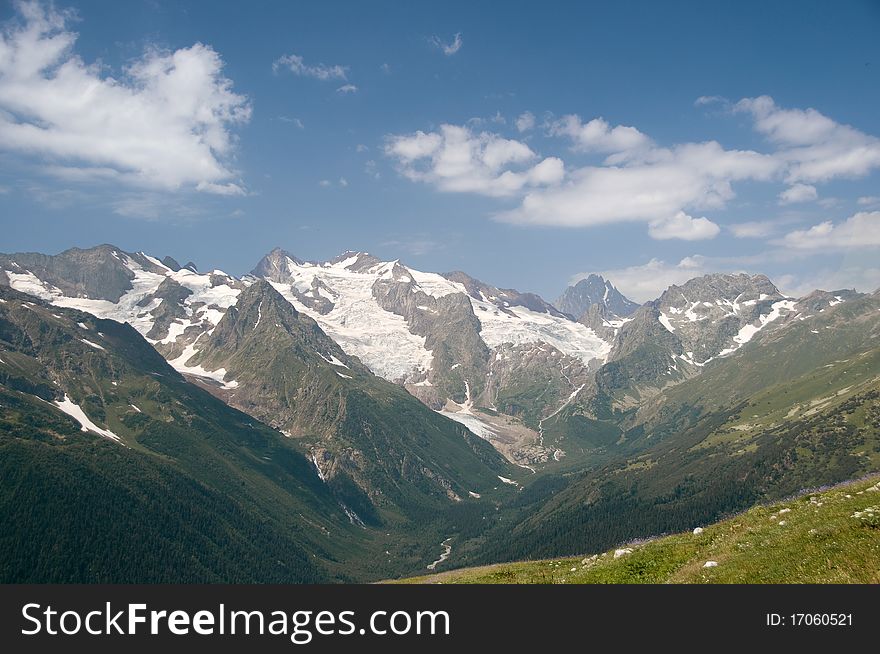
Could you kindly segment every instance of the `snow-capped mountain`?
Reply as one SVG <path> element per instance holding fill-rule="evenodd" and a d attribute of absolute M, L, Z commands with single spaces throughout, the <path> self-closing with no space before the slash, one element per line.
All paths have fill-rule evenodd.
<path fill-rule="evenodd" d="M 243 282 L 219 270 L 204 274 L 193 271 L 194 267 L 171 267 L 144 253 L 127 253 L 113 246 L 103 245 L 89 250 L 72 249 L 55 256 L 37 255 L 0 255 L 0 265 L 12 287 L 60 306 L 82 310 L 98 317 L 131 324 L 180 372 L 212 379 L 223 385 L 234 387 L 234 380 L 225 381 L 225 369 L 208 370 L 187 364 L 198 350 L 198 340 L 213 330 L 246 286 Z"/>
<path fill-rule="evenodd" d="M 599 393 L 611 397 L 619 408 L 629 407 L 662 390 L 697 375 L 710 363 L 730 356 L 765 333 L 771 333 L 795 321 L 804 320 L 844 301 L 859 296 L 855 291 L 815 292 L 801 299 L 785 297 L 765 275 L 730 274 L 712 274 L 693 279 L 680 286 L 673 285 L 656 300 L 638 309 L 620 328 L 607 364 L 598 373 Z"/>
<path fill-rule="evenodd" d="M 555 304 L 559 310 L 576 318 L 581 318 L 591 307 L 600 307 L 608 318 L 614 319 L 627 318 L 640 306 L 619 292 L 610 281 L 597 274 L 591 274 L 572 285 L 567 287 Z"/>
<path fill-rule="evenodd" d="M 418 383 L 427 379 L 435 364 L 433 351 L 425 344 L 439 321 L 431 318 L 440 310 L 435 305 L 438 300 L 457 293 L 469 298 L 470 309 L 479 321 L 478 333 L 485 346 L 491 349 L 507 344 L 546 343 L 585 363 L 604 359 L 610 349 L 609 345 L 587 328 L 566 317 L 535 295 L 497 289 L 459 272 L 446 275 L 418 271 L 395 261 L 383 262 L 365 253 L 347 253 L 328 262 L 304 262 L 276 248 L 259 263 L 251 274 L 268 279 L 297 309 L 310 315 L 349 353 L 357 356 L 376 373 L 390 380 L 405 383 Z"/>
<path fill-rule="evenodd" d="M 230 309 L 239 311 L 242 292 L 264 279 L 293 310 L 308 317 L 342 349 L 334 358 L 356 357 L 371 373 L 401 385 L 431 408 L 463 424 L 492 443 L 512 461 L 528 467 L 565 456 L 564 449 L 546 434 L 547 421 L 560 416 L 598 418 L 606 396 L 617 409 L 696 375 L 713 360 L 730 356 L 765 331 L 775 329 L 855 296 L 852 291 L 816 292 L 800 300 L 784 297 L 764 275 L 708 275 L 668 289 L 660 298 L 639 308 L 598 275 L 588 277 L 567 290 L 556 309 L 537 295 L 493 287 L 461 272 L 442 274 L 426 272 L 360 252 L 348 252 L 326 262 L 307 262 L 277 248 L 261 259 L 250 275 L 238 278 L 217 270 L 201 274 L 196 267 L 104 245 L 87 250 L 72 249 L 55 256 L 36 254 L 0 255 L 0 282 L 54 303 L 131 324 L 179 371 L 233 398 L 227 401 L 253 404 L 251 393 L 240 390 L 241 358 L 213 336 Z M 264 406 L 251 409 L 266 421 L 281 414 L 268 399 Z M 251 328 L 256 332 L 262 318 L 260 301 L 253 307 L 257 312 Z M 256 384 L 259 371 L 248 370 L 247 384 Z M 295 424 L 278 419 L 278 428 Z"/>

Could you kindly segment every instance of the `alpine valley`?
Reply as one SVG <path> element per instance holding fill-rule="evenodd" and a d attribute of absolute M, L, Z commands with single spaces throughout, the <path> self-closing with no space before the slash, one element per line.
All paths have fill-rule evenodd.
<path fill-rule="evenodd" d="M 2 582 L 364 582 L 497 562 L 598 552 L 635 539 L 686 530 L 807 489 L 852 479 L 880 470 L 880 291 L 817 290 L 803 297 L 787 297 L 764 275 L 714 274 L 695 278 L 640 306 L 600 276 L 592 274 L 566 289 L 553 304 L 532 293 L 494 286 L 459 271 L 437 274 L 352 251 L 325 262 L 308 262 L 277 248 L 242 277 L 105 245 L 53 254 L 0 254 L 0 561 Z"/>

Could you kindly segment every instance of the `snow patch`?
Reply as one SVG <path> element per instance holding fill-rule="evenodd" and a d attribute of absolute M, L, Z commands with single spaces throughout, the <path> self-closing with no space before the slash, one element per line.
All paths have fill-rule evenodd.
<path fill-rule="evenodd" d="M 330 353 L 329 357 L 319 353 L 319 354 L 324 360 L 333 365 L 343 367 L 347 369 L 349 368 L 347 365 Z"/>
<path fill-rule="evenodd" d="M 80 339 L 83 343 L 88 345 L 94 348 L 102 351 L 106 351 L 105 348 L 98 344 L 92 342 L 86 339 Z"/>
<path fill-rule="evenodd" d="M 110 430 L 99 427 L 91 421 L 79 405 L 75 404 L 65 393 L 63 401 L 55 401 L 53 404 L 66 414 L 74 418 L 81 426 L 81 431 L 86 432 L 91 431 L 117 442 L 121 442 L 120 438 Z"/>

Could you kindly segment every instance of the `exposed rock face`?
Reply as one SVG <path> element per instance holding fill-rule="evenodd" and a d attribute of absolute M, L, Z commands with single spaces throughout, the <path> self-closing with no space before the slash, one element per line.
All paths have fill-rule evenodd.
<path fill-rule="evenodd" d="M 132 281 L 136 275 L 124 264 L 122 251 L 111 245 L 102 245 L 88 249 L 71 248 L 57 255 L 47 255 L 36 253 L 18 253 L 14 255 L 0 255 L 0 267 L 14 274 L 31 273 L 40 280 L 53 286 L 69 297 L 77 297 L 106 300 L 116 303 L 125 292 L 132 289 Z M 127 255 L 146 269 L 155 272 L 163 270 L 162 266 L 140 253 Z"/>
<path fill-rule="evenodd" d="M 380 508 L 394 506 L 408 510 L 427 501 L 460 499 L 473 484 L 485 488 L 504 467 L 502 458 L 485 442 L 427 408 L 399 386 L 373 375 L 357 358 L 346 354 L 312 318 L 298 311 L 266 280 L 256 280 L 241 293 L 235 306 L 229 308 L 212 333 L 200 339 L 198 351 L 187 364 L 225 375 L 223 389 L 212 389 L 233 406 L 272 425 L 301 444 L 324 479 L 364 523 L 378 522 Z M 465 463 L 466 473 L 441 462 L 454 460 Z"/>
<path fill-rule="evenodd" d="M 180 264 L 171 256 L 165 256 L 161 261 L 162 264 L 170 269 L 175 272 L 178 272 L 181 268 Z"/>
<path fill-rule="evenodd" d="M 843 302 L 865 296 L 851 289 L 843 289 L 830 292 L 821 290 L 817 290 L 799 299 L 795 306 L 797 312 L 803 314 L 814 314 L 822 312 L 827 309 Z"/>
<path fill-rule="evenodd" d="M 372 294 L 382 308 L 405 318 L 412 333 L 425 337 L 425 347 L 432 352 L 432 365 L 424 381 L 407 385 L 439 410 L 448 397 L 459 403 L 465 402 L 465 381 L 475 396 L 484 392 L 489 349 L 480 337 L 481 324 L 475 315 L 469 297 L 460 293 L 452 293 L 438 298 L 421 291 L 405 267 L 395 264 L 388 279 L 378 279 L 373 285 Z"/>
<path fill-rule="evenodd" d="M 449 280 L 463 285 L 469 295 L 474 299 L 492 303 L 503 311 L 506 307 L 521 306 L 539 313 L 546 313 L 556 316 L 561 316 L 560 311 L 537 295 L 532 293 L 521 293 L 513 289 L 500 289 L 480 281 L 460 271 L 454 271 L 443 275 Z"/>
<path fill-rule="evenodd" d="M 681 286 L 672 285 L 654 304 L 660 313 L 657 319 L 678 337 L 688 358 L 698 363 L 702 363 L 726 351 L 733 351 L 747 340 L 749 330 L 741 334 L 741 330 L 747 326 L 760 324 L 763 316 L 764 321 L 778 319 L 780 312 L 788 312 L 793 306 L 782 304 L 786 299 L 765 275 L 713 274 L 693 279 Z"/>
<path fill-rule="evenodd" d="M 591 329 L 601 338 L 608 341 L 613 341 L 620 329 L 630 318 L 622 318 L 614 314 L 603 303 L 597 303 L 590 306 L 577 321 Z"/>
<path fill-rule="evenodd" d="M 291 263 L 300 265 L 304 263 L 291 254 L 284 250 L 276 247 L 269 253 L 262 258 L 251 272 L 252 275 L 281 283 L 289 280 L 292 275 L 291 267 Z"/>
<path fill-rule="evenodd" d="M 153 294 L 145 297 L 137 303 L 137 307 L 147 307 L 154 304 L 154 300 L 161 300 L 157 307 L 151 310 L 151 314 L 155 319 L 152 329 L 146 334 L 147 339 L 160 340 L 168 336 L 170 324 L 176 319 L 185 320 L 187 315 L 184 305 L 186 298 L 192 295 L 192 291 L 170 278 L 165 278 Z"/>
<path fill-rule="evenodd" d="M 530 428 L 537 430 L 541 419 L 555 411 L 571 397 L 572 393 L 591 384 L 593 373 L 582 361 L 569 356 L 546 344 L 538 345 L 524 344 L 497 347 L 494 351 L 490 363 L 489 381 L 484 403 L 503 413 L 520 418 Z"/>
<path fill-rule="evenodd" d="M 625 297 L 615 288 L 611 282 L 596 274 L 590 274 L 589 276 L 568 287 L 554 305 L 561 311 L 577 319 L 581 318 L 591 307 L 598 306 L 603 307 L 609 317 L 625 318 L 630 315 L 637 309 L 639 305 Z"/>

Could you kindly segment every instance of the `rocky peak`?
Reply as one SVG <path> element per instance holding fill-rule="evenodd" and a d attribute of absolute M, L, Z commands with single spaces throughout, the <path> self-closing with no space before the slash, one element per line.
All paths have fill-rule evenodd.
<path fill-rule="evenodd" d="M 160 262 L 174 272 L 178 272 L 182 268 L 178 262 L 174 258 L 170 256 L 165 256 Z"/>
<path fill-rule="evenodd" d="M 0 254 L 0 268 L 14 274 L 31 273 L 44 282 L 60 290 L 65 296 L 99 299 L 117 302 L 124 293 L 132 288 L 131 280 L 135 277 L 130 264 L 133 259 L 140 267 L 150 270 L 159 268 L 144 256 L 129 254 L 112 245 L 104 244 L 89 249 L 71 248 L 57 255 L 48 255 L 33 253 Z"/>
<path fill-rule="evenodd" d="M 257 277 L 269 279 L 273 281 L 281 283 L 289 280 L 291 276 L 291 265 L 301 265 L 304 263 L 283 249 L 276 247 L 261 259 L 252 271 L 251 274 Z"/>
<path fill-rule="evenodd" d="M 366 252 L 347 251 L 325 263 L 332 266 L 346 262 L 344 268 L 353 272 L 364 272 L 377 265 L 383 263 L 380 259 Z"/>
<path fill-rule="evenodd" d="M 561 311 L 575 318 L 579 318 L 585 314 L 589 308 L 595 305 L 602 305 L 609 311 L 612 316 L 623 318 L 631 315 L 640 305 L 628 299 L 615 288 L 611 282 L 596 274 L 591 274 L 567 288 L 556 302 L 556 307 Z"/>
<path fill-rule="evenodd" d="M 562 317 L 562 313 L 535 293 L 522 293 L 514 289 L 501 289 L 485 283 L 461 271 L 455 271 L 447 273 L 443 273 L 443 277 L 463 285 L 470 296 L 479 301 L 488 302 L 496 306 L 503 311 L 506 307 L 521 306 L 537 313 L 548 313 L 555 316 Z"/>
<path fill-rule="evenodd" d="M 672 285 L 659 298 L 659 307 L 682 307 L 696 303 L 708 302 L 714 304 L 718 301 L 732 304 L 742 304 L 753 300 L 757 302 L 774 301 L 785 299 L 775 285 L 764 275 L 750 275 L 743 273 L 736 274 L 710 274 L 692 279 L 680 286 Z"/>

